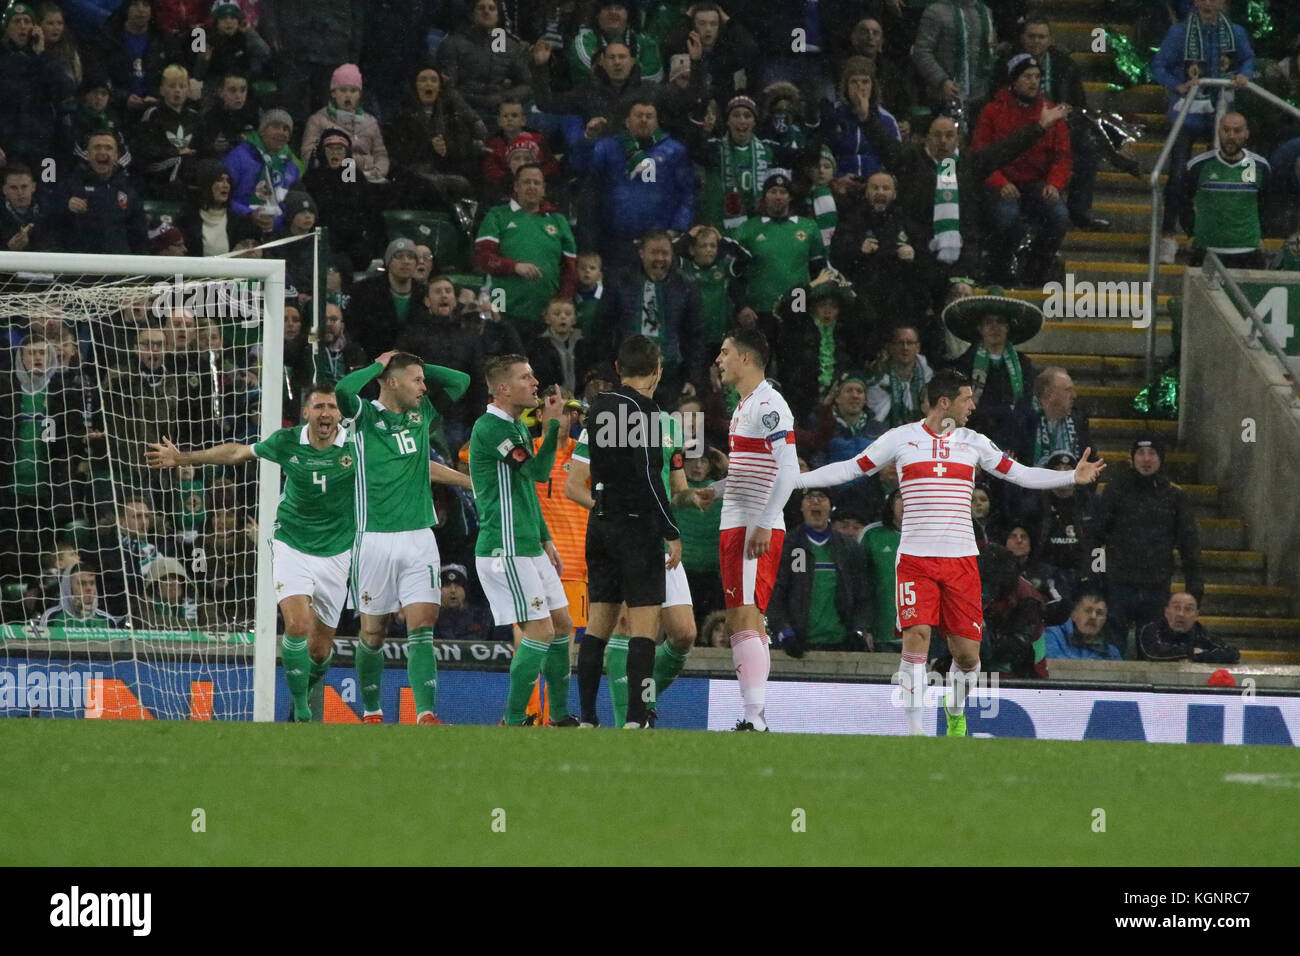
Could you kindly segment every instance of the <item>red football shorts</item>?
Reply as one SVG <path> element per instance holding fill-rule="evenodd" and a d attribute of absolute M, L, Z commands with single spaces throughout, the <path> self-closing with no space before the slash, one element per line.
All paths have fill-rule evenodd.
<path fill-rule="evenodd" d="M 976 556 L 950 557 L 921 557 L 899 553 L 896 560 L 896 604 L 900 631 L 915 625 L 937 626 L 944 634 L 980 641 L 983 627 L 981 588 Z"/>
<path fill-rule="evenodd" d="M 772 530 L 769 551 L 759 559 L 745 558 L 745 544 L 750 528 L 737 527 L 721 530 L 719 544 L 720 568 L 726 609 L 749 605 L 756 606 L 760 612 L 765 612 L 773 589 L 779 567 L 785 530 Z"/>

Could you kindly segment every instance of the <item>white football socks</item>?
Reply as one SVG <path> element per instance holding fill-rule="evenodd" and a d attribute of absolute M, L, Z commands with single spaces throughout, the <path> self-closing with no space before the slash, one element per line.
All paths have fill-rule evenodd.
<path fill-rule="evenodd" d="M 909 735 L 924 735 L 924 696 L 926 688 L 926 654 L 915 655 L 902 653 L 898 675 L 898 682 L 902 695 L 902 702 L 907 721 Z"/>
<path fill-rule="evenodd" d="M 747 630 L 731 635 L 731 647 L 744 707 L 744 720 L 750 722 L 758 732 L 768 729 L 764 717 L 766 694 L 766 684 L 770 670 L 770 657 L 766 638 L 753 630 Z"/>

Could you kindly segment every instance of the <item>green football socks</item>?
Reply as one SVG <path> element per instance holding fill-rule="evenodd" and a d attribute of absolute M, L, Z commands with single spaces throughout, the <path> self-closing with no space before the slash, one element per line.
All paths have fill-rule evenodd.
<path fill-rule="evenodd" d="M 569 635 L 555 637 L 549 645 L 543 666 L 548 692 L 549 721 L 556 723 L 567 718 L 569 714 L 568 707 L 570 675 Z"/>
<path fill-rule="evenodd" d="M 628 637 L 613 634 L 609 639 L 605 655 L 605 668 L 614 714 L 614 728 L 622 728 L 626 720 L 628 701 L 627 661 L 628 649 Z"/>
<path fill-rule="evenodd" d="M 687 655 L 675 649 L 667 639 L 656 650 L 653 675 L 657 691 L 657 697 L 661 698 L 666 690 L 681 672 L 687 659 Z"/>
<path fill-rule="evenodd" d="M 381 688 L 384 663 L 382 648 L 372 648 L 361 639 L 357 645 L 355 660 L 355 665 L 364 708 L 367 713 L 378 713 L 381 709 Z"/>
<path fill-rule="evenodd" d="M 432 645 L 433 627 L 423 627 L 409 630 L 407 642 L 407 669 L 417 717 L 425 713 L 436 714 L 437 664 Z"/>
<path fill-rule="evenodd" d="M 308 684 L 308 689 L 309 693 L 323 678 L 328 672 L 330 668 L 334 654 L 332 649 L 323 661 L 319 661 L 311 660 Z"/>
<path fill-rule="evenodd" d="M 288 687 L 292 699 L 294 720 L 302 722 L 311 720 L 311 713 L 308 701 L 308 682 L 311 663 L 307 647 L 307 639 L 287 635 L 282 636 L 282 661 Z"/>
<path fill-rule="evenodd" d="M 533 686 L 537 679 L 548 654 L 548 644 L 524 638 L 514 656 L 510 668 L 510 683 L 504 720 L 507 725 L 521 725 L 525 719 L 527 706 L 532 693 Z"/>

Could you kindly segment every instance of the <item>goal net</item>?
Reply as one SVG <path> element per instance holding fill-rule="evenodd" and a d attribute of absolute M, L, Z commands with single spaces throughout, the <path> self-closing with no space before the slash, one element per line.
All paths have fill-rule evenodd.
<path fill-rule="evenodd" d="M 269 541 L 278 495 L 277 469 L 262 461 L 234 467 L 151 470 L 145 462 L 146 444 L 168 438 L 185 451 L 230 441 L 250 444 L 281 426 L 284 264 L 275 260 L 0 253 L 0 310 L 9 332 L 0 379 L 0 716 L 77 716 L 124 719 L 272 719 L 275 683 L 275 605 L 271 582 Z"/>

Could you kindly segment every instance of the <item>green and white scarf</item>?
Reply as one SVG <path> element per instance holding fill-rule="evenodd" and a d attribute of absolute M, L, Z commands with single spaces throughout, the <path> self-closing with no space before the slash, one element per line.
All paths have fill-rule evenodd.
<path fill-rule="evenodd" d="M 888 375 L 891 401 L 887 424 L 892 428 L 918 420 L 921 416 L 921 394 L 925 384 L 919 363 L 913 365 L 912 376 L 906 380 L 902 379 L 891 366 Z"/>
<path fill-rule="evenodd" d="M 829 250 L 838 221 L 838 211 L 832 190 L 827 186 L 818 186 L 813 188 L 810 196 L 814 218 L 818 226 L 824 246 Z"/>
<path fill-rule="evenodd" d="M 720 172 L 723 195 L 723 224 L 727 230 L 735 229 L 743 223 L 752 211 L 771 162 L 772 157 L 770 149 L 754 136 L 746 147 L 734 144 L 729 135 L 719 138 L 717 145 L 717 161 Z"/>
<path fill-rule="evenodd" d="M 819 333 L 818 361 L 819 365 L 818 380 L 819 385 L 823 390 L 829 387 L 834 379 L 836 346 L 834 334 L 835 330 L 835 323 L 822 324 L 816 323 Z"/>
<path fill-rule="evenodd" d="M 933 218 L 933 236 L 928 246 L 940 262 L 949 265 L 955 263 L 961 255 L 962 241 L 960 229 L 960 202 L 956 156 L 939 160 L 936 178 Z"/>
<path fill-rule="evenodd" d="M 1013 402 L 1019 400 L 1024 390 L 1023 374 L 1018 357 L 1012 348 L 1008 347 L 1001 356 L 994 360 L 982 343 L 977 348 L 973 364 L 972 379 L 972 396 L 977 402 L 985 387 L 991 365 L 1004 364 L 1010 381 Z"/>
<path fill-rule="evenodd" d="M 351 116 L 362 117 L 366 115 L 363 109 L 359 104 L 355 110 L 344 112 L 331 102 L 326 107 L 327 115 L 332 119 L 336 120 L 341 115 L 347 115 Z"/>
<path fill-rule="evenodd" d="M 979 19 L 979 33 L 973 43 L 969 37 L 961 0 L 950 0 L 957 37 L 956 49 L 958 58 L 956 79 L 965 99 L 972 95 L 973 84 L 977 78 L 988 78 L 992 71 L 992 57 L 991 38 L 994 34 L 991 11 L 977 0 L 975 11 Z"/>
<path fill-rule="evenodd" d="M 1082 451 L 1078 448 L 1075 424 L 1072 416 L 1068 415 L 1059 423 L 1054 426 L 1049 424 L 1039 399 L 1035 397 L 1032 404 L 1039 421 L 1035 440 L 1032 465 L 1042 466 L 1047 458 L 1058 452 L 1065 452 L 1077 457 Z"/>
<path fill-rule="evenodd" d="M 653 160 L 648 156 L 647 150 L 642 148 L 636 139 L 626 132 L 619 134 L 618 139 L 619 145 L 625 155 L 625 172 L 630 180 L 637 178 L 647 164 L 652 164 Z M 651 135 L 650 150 L 667 138 L 667 134 L 657 129 Z"/>
<path fill-rule="evenodd" d="M 1194 9 L 1189 15 L 1186 24 L 1184 43 L 1184 63 L 1195 62 L 1201 64 L 1201 76 L 1207 78 L 1229 76 L 1233 73 L 1233 55 L 1237 50 L 1231 23 L 1223 13 L 1219 13 L 1217 22 L 1213 27 L 1217 32 L 1219 58 L 1227 58 L 1227 69 L 1221 69 L 1219 63 L 1209 63 L 1206 59 L 1206 45 L 1203 26 L 1197 13 Z M 1191 93 L 1196 97 L 1189 113 L 1208 113 L 1214 111 L 1210 88 L 1198 87 Z"/>

